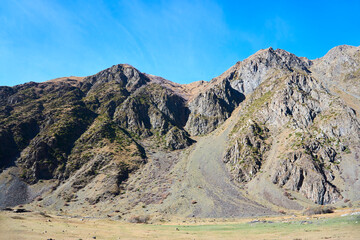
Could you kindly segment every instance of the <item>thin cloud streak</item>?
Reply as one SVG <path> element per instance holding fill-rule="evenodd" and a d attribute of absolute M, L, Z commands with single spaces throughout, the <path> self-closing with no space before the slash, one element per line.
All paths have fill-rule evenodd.
<path fill-rule="evenodd" d="M 276 2 L 260 1 L 255 4 L 250 2 L 207 0 L 203 1 L 177 0 L 164 1 L 160 0 L 149 1 L 141 0 L 128 1 L 120 0 L 94 1 L 76 0 L 72 1 L 58 0 L 3 0 L 0 6 L 0 85 L 13 85 L 31 80 L 40 81 L 68 75 L 90 75 L 118 63 L 129 63 L 141 71 L 161 76 L 177 82 L 186 83 L 199 80 L 208 80 L 219 75 L 238 61 L 242 60 L 260 49 L 269 47 L 282 48 L 293 53 L 311 58 L 323 56 L 333 46 L 345 43 L 359 45 L 360 33 L 354 31 L 360 22 L 356 11 L 360 6 L 357 2 L 345 3 L 314 4 L 308 9 L 306 1 L 300 5 L 296 5 L 299 11 L 294 11 L 294 3 L 284 1 Z M 334 11 L 338 11 L 334 19 Z"/>

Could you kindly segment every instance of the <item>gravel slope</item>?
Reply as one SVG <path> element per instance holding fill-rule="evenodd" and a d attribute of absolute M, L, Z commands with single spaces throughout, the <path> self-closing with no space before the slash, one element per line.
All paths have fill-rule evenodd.
<path fill-rule="evenodd" d="M 229 132 L 236 121 L 237 115 L 235 112 L 232 117 L 227 120 L 219 129 L 208 135 L 198 138 L 196 143 L 189 152 L 177 165 L 174 169 L 176 171 L 183 169 L 183 175 L 171 189 L 171 194 L 163 203 L 165 213 L 172 213 L 176 215 L 203 217 L 238 217 L 249 216 L 270 215 L 275 213 L 271 210 L 243 196 L 244 191 L 238 185 L 231 181 L 231 177 L 222 162 L 222 157 L 225 150 Z"/>

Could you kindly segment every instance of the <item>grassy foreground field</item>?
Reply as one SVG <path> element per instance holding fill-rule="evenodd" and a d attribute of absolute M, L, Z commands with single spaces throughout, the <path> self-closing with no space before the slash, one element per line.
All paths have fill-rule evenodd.
<path fill-rule="evenodd" d="M 175 220 L 169 223 L 153 224 L 134 224 L 102 219 L 89 219 L 71 218 L 63 216 L 50 216 L 43 214 L 31 212 L 27 213 L 0 212 L 0 239 L 8 240 L 25 239 L 77 239 L 167 239 L 244 239 L 333 239 L 360 239 L 360 216 L 358 211 L 350 210 L 342 210 L 332 214 L 320 215 L 316 215 L 309 217 L 302 216 L 294 217 L 296 216 L 273 217 L 257 219 L 222 220 L 200 219 L 184 222 Z"/>

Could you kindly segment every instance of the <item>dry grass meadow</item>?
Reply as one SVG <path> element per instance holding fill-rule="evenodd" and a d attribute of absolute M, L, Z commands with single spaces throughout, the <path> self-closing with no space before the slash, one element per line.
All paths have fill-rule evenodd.
<path fill-rule="evenodd" d="M 304 216 L 300 215 L 271 217 L 256 219 L 183 219 L 174 219 L 168 222 L 162 222 L 147 224 L 139 224 L 129 223 L 104 219 L 89 219 L 73 218 L 66 216 L 56 216 L 32 212 L 23 213 L 5 212 L 7 211 L 0 212 L 0 239 L 9 240 L 38 239 L 69 239 L 81 240 L 90 239 L 194 239 L 200 240 L 221 239 L 246 239 L 246 240 L 257 239 L 360 239 L 360 220 L 359 209 L 342 209 L 330 214 L 322 215 Z"/>

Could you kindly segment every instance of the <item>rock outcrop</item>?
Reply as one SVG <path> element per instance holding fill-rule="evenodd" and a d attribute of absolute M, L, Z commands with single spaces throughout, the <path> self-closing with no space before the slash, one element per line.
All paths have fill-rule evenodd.
<path fill-rule="evenodd" d="M 223 160 L 229 167 L 231 172 L 236 180 L 240 182 L 247 182 L 251 180 L 257 173 L 261 168 L 263 159 L 265 158 L 265 154 L 269 149 L 269 144 L 267 141 L 269 136 L 268 132 L 270 131 L 264 126 L 259 126 L 256 122 L 252 122 L 248 125 L 247 129 L 243 129 L 242 137 L 235 140 L 235 141 L 227 151 L 225 155 Z"/>
<path fill-rule="evenodd" d="M 233 111 L 238 105 L 241 102 L 245 99 L 244 95 L 231 87 L 230 82 L 226 80 L 224 80 L 218 83 L 216 81 L 210 82 L 210 87 L 208 87 L 203 91 L 198 94 L 189 104 L 190 115 L 185 127 L 191 135 L 201 135 L 206 134 L 214 130 L 230 116 Z"/>
<path fill-rule="evenodd" d="M 340 191 L 334 183 L 336 176 L 341 176 L 342 171 L 339 166 L 343 156 L 350 153 L 349 149 L 356 149 L 355 153 L 359 151 L 358 147 L 360 143 L 360 126 L 354 110 L 350 108 L 321 82 L 306 70 L 297 68 L 292 69 L 287 67 L 262 82 L 246 102 L 239 115 L 240 119 L 233 130 L 232 143 L 224 155 L 224 160 L 233 176 L 239 182 L 246 183 L 263 172 L 271 173 L 272 182 L 285 189 L 298 192 L 315 203 L 322 204 L 335 203 L 343 198 Z M 276 136 L 283 135 L 287 134 L 282 147 L 276 146 L 275 141 L 279 141 Z M 262 168 L 267 161 L 271 162 L 266 167 Z M 271 140 L 266 140 L 268 136 L 273 136 Z M 304 65 L 310 65 L 307 60 Z M 276 150 L 276 154 L 270 152 Z"/>

